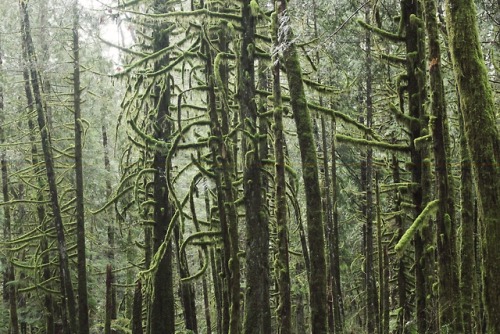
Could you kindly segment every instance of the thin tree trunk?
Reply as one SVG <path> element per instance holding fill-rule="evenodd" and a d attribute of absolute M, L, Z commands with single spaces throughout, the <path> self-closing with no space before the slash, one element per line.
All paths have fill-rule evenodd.
<path fill-rule="evenodd" d="M 183 314 L 186 330 L 190 330 L 194 333 L 198 333 L 195 298 L 195 291 L 192 282 L 184 282 L 180 281 L 180 294 L 183 310 Z M 180 249 L 183 239 L 180 228 L 177 224 L 174 228 L 174 235 L 176 250 L 178 272 L 181 279 L 188 278 L 190 275 L 186 253 Z"/>
<path fill-rule="evenodd" d="M 165 152 L 155 151 L 152 167 L 155 171 L 153 179 L 153 192 L 154 206 L 153 211 L 154 223 L 152 237 L 153 254 L 165 247 L 164 253 L 157 263 L 150 263 L 157 266 L 153 279 L 153 291 L 151 304 L 149 310 L 147 333 L 151 334 L 162 333 L 175 333 L 175 309 L 173 285 L 173 270 L 172 265 L 173 249 L 171 240 L 164 240 L 173 215 L 173 209 L 169 199 L 170 195 L 168 189 L 166 177 L 167 161 Z M 170 88 L 170 80 L 164 80 L 162 84 L 158 83 L 154 86 L 155 94 L 153 98 L 156 112 L 154 123 L 154 138 L 166 142 L 170 140 L 172 124 L 169 120 Z M 153 33 L 153 48 L 155 52 L 164 49 L 170 45 L 168 26 L 159 25 Z M 156 13 L 163 14 L 168 12 L 168 0 L 154 0 L 154 9 Z M 154 67 L 156 71 L 169 64 L 169 58 L 168 54 L 155 61 Z"/>
<path fill-rule="evenodd" d="M 227 83 L 227 65 L 221 64 L 217 73 L 214 72 L 212 52 L 209 48 L 209 42 L 204 42 L 207 59 L 208 95 L 208 108 L 211 125 L 211 135 L 216 139 L 211 146 L 213 161 L 220 173 L 216 173 L 215 182 L 217 193 L 217 203 L 223 242 L 222 287 L 221 295 L 222 303 L 222 333 L 239 334 L 240 304 L 240 265 L 238 255 L 239 250 L 238 221 L 238 215 L 236 211 L 232 172 L 234 165 L 232 142 L 225 137 L 229 134 L 229 127 L 228 112 L 223 105 L 220 112 L 221 120 L 219 120 L 219 114 L 217 106 L 217 96 L 215 90 L 215 76 L 219 76 L 221 83 Z M 227 45 L 224 28 L 223 26 L 219 36 L 219 43 L 222 52 L 226 51 Z M 221 93 L 227 92 L 227 87 L 219 87 Z"/>
<path fill-rule="evenodd" d="M 319 184 L 319 178 L 317 156 L 315 148 L 313 129 L 303 85 L 301 68 L 288 16 L 286 11 L 287 7 L 286 1 L 280 1 L 275 4 L 277 8 L 280 27 L 285 26 L 286 30 L 281 32 L 283 40 L 279 43 L 284 46 L 283 53 L 283 64 L 286 69 L 289 88 L 290 88 L 291 106 L 297 130 L 299 144 L 301 155 L 303 179 L 305 188 L 306 199 L 308 239 L 311 263 L 311 275 L 309 280 L 311 319 L 311 328 L 312 334 L 324 334 L 328 332 L 327 321 L 328 317 L 327 302 L 327 285 L 325 251 L 325 243 L 323 229 L 323 223 L 324 219 L 321 201 L 317 200 L 321 197 L 321 190 Z"/>
<path fill-rule="evenodd" d="M 436 233 L 438 260 L 439 306 L 439 329 L 448 329 L 455 333 L 462 333 L 462 327 L 460 309 L 460 303 L 456 302 L 456 295 L 459 290 L 458 268 L 456 254 L 456 239 L 455 215 L 452 182 L 449 168 L 447 140 L 445 136 L 448 134 L 446 119 L 445 93 L 441 71 L 441 52 L 439 42 L 436 5 L 435 0 L 425 0 L 425 21 L 428 38 L 429 56 L 429 72 L 431 96 L 431 112 L 434 117 L 431 126 L 432 131 L 436 181 L 438 198 L 440 202 L 436 218 Z"/>
<path fill-rule="evenodd" d="M 112 316 L 112 290 L 113 276 L 112 267 L 109 263 L 106 268 L 106 280 L 105 285 L 106 289 L 105 300 L 105 317 L 104 330 L 104 334 L 111 334 Z"/>
<path fill-rule="evenodd" d="M 81 96 L 80 77 L 79 36 L 79 17 L 78 0 L 74 0 L 73 7 L 73 26 L 72 30 L 73 36 L 73 103 L 74 110 L 75 152 L 75 161 L 76 217 L 77 248 L 78 296 L 78 334 L 89 334 L 89 315 L 87 285 L 86 246 L 85 230 L 84 199 L 83 168 L 83 159 L 82 144 L 83 126 L 81 116 Z"/>
<path fill-rule="evenodd" d="M 287 209 L 284 147 L 285 145 L 285 139 L 283 131 L 283 111 L 281 91 L 280 68 L 280 61 L 278 56 L 274 53 L 273 60 L 273 88 L 274 118 L 274 149 L 276 163 L 275 166 L 275 210 L 277 237 L 278 258 L 274 269 L 276 273 L 279 294 L 277 311 L 278 321 L 278 334 L 292 334 L 292 319 L 291 296 L 290 290 L 291 286 L 289 260 L 288 230 Z M 273 41 L 273 47 L 278 49 L 278 17 L 275 12 L 272 17 L 272 29 L 271 34 Z"/>
<path fill-rule="evenodd" d="M 340 239 L 338 207 L 339 200 L 337 183 L 337 170 L 336 141 L 335 137 L 336 127 L 336 122 L 334 118 L 331 123 L 332 134 L 331 143 L 331 149 L 332 163 L 331 172 L 333 216 L 332 245 L 331 251 L 332 271 L 331 275 L 333 282 L 334 313 L 335 333 L 343 333 L 344 329 L 344 321 L 345 317 L 344 312 L 343 298 L 341 286 L 340 265 L 340 254 L 339 243 Z"/>
<path fill-rule="evenodd" d="M 460 105 L 464 122 L 465 134 L 472 164 L 472 173 L 478 199 L 480 220 L 482 224 L 482 232 L 484 237 L 482 241 L 483 257 L 484 292 L 485 307 L 487 316 L 487 333 L 500 333 L 500 279 L 500 252 L 498 246 L 500 242 L 500 136 L 496 121 L 496 114 L 491 87 L 488 80 L 488 73 L 484 61 L 478 34 L 478 27 L 474 0 L 447 0 L 447 22 L 452 60 L 460 98 Z"/>
<path fill-rule="evenodd" d="M 428 149 L 425 142 L 420 149 L 415 146 L 415 139 L 419 138 L 425 134 L 422 127 L 425 122 L 424 104 L 426 99 L 424 63 L 424 43 L 422 31 L 418 25 L 418 21 L 412 17 L 421 18 L 421 10 L 420 5 L 417 1 L 409 0 L 403 0 L 401 4 L 402 10 L 402 18 L 405 30 L 405 38 L 407 58 L 407 67 L 408 83 L 407 87 L 409 115 L 420 122 L 412 122 L 410 126 L 411 168 L 412 182 L 419 185 L 412 193 L 415 217 L 418 216 L 430 199 L 430 167 L 428 161 Z M 432 227 L 423 227 L 422 233 L 415 235 L 415 271 L 416 285 L 415 289 L 417 326 L 419 334 L 433 333 L 437 330 L 432 307 L 433 302 L 432 293 L 432 288 L 434 256 L 428 246 L 432 241 Z"/>
<path fill-rule="evenodd" d="M 42 190 L 45 186 L 41 176 L 42 172 L 39 166 L 39 157 L 36 141 L 35 132 L 37 132 L 33 121 L 30 117 L 28 120 L 29 135 L 31 146 L 31 164 L 34 170 L 34 175 L 36 175 L 37 185 Z M 55 330 L 53 299 L 51 293 L 46 292 L 44 296 L 44 301 L 46 324 L 45 329 L 48 334 L 53 334 Z M 47 236 L 43 236 L 40 241 L 40 251 L 42 254 L 43 278 L 47 283 L 52 276 L 51 270 L 49 265 L 50 261 L 50 253 L 48 250 L 48 243 Z M 32 113 L 34 109 L 34 100 L 30 83 L 30 74 L 27 66 L 23 66 L 23 78 L 28 112 Z M 37 196 L 37 217 L 40 228 L 46 235 L 47 233 L 48 227 L 46 222 L 44 222 L 46 213 L 44 202 L 44 196 L 42 191 L 38 191 Z M 25 46 L 23 46 L 23 59 L 26 63 L 28 59 Z"/>
<path fill-rule="evenodd" d="M 411 318 L 411 310 L 408 299 L 407 290 L 407 286 L 408 284 L 406 274 L 408 270 L 404 256 L 397 260 L 397 295 L 399 311 L 397 317 L 397 321 L 396 334 L 409 334 L 409 329 L 407 323 Z M 394 184 L 398 184 L 401 183 L 399 162 L 398 157 L 394 154 L 392 157 L 392 175 Z M 400 240 L 403 236 L 404 232 L 404 228 L 403 224 L 404 220 L 402 214 L 397 214 L 395 217 L 397 232 L 397 239 Z M 394 211 L 399 213 L 402 209 L 402 193 L 396 188 L 394 196 Z"/>
<path fill-rule="evenodd" d="M 110 200 L 112 195 L 111 172 L 111 168 L 109 154 L 109 148 L 107 130 L 104 120 L 103 119 L 102 130 L 101 128 L 104 159 L 104 166 L 107 176 L 105 181 L 106 191 L 106 199 Z M 113 266 L 114 262 L 115 254 L 115 220 L 113 214 L 111 210 L 107 210 L 108 228 L 107 232 L 108 244 L 108 248 L 107 255 L 109 263 Z M 111 284 L 111 304 L 110 308 L 111 314 L 111 319 L 117 319 L 117 305 L 116 288 L 114 284 L 114 276 L 112 276 L 113 281 Z"/>
<path fill-rule="evenodd" d="M 461 136 L 460 140 L 461 156 L 461 186 L 460 190 L 461 204 L 461 255 L 460 288 L 462 304 L 464 333 L 474 333 L 478 325 L 478 317 L 476 305 L 479 303 L 476 299 L 477 293 L 476 289 L 477 285 L 475 272 L 477 272 L 475 249 L 476 249 L 475 240 L 475 236 L 476 232 L 474 214 L 474 199 L 471 163 L 467 147 L 463 124 L 463 120 L 460 118 L 460 124 Z"/>
<path fill-rule="evenodd" d="M 142 313 L 142 306 L 143 302 L 142 289 L 141 281 L 139 280 L 136 285 L 134 293 L 132 312 L 132 321 L 131 319 L 132 327 L 132 334 L 143 334 Z"/>
<path fill-rule="evenodd" d="M 374 265 L 374 258 L 373 223 L 374 219 L 373 208 L 373 155 L 372 148 L 368 147 L 366 150 L 366 159 L 362 165 L 362 181 L 363 179 L 362 189 L 365 193 L 365 201 L 363 207 L 364 214 L 366 220 L 365 224 L 366 228 L 365 235 L 365 275 L 366 305 L 367 333 L 380 333 L 380 317 L 378 303 Z M 370 129 L 372 125 L 373 111 L 372 83 L 373 79 L 372 70 L 372 56 L 371 52 L 372 42 L 371 31 L 366 29 L 365 42 L 366 54 L 365 65 L 366 87 L 366 126 Z M 370 25 L 371 17 L 371 11 L 368 5 L 365 15 L 365 19 Z"/>
<path fill-rule="evenodd" d="M 3 285 L 4 289 L 4 300 L 7 299 L 10 315 L 9 334 L 19 334 L 19 324 L 17 310 L 17 291 L 16 284 L 12 284 L 15 280 L 15 272 L 14 267 L 10 261 L 12 254 L 9 252 L 6 259 L 1 261 L 5 268 Z M 9 191 L 9 185 L 8 164 L 6 151 L 3 147 L 0 154 L 1 175 L 2 185 L 3 202 L 7 204 L 10 200 Z M 5 147 L 6 143 L 6 138 L 4 125 L 5 123 L 4 96 L 3 87 L 0 83 L 0 145 Z M 11 212 L 9 204 L 3 207 L 4 219 L 3 233 L 4 240 L 8 242 L 12 239 L 11 228 Z M 0 44 L 0 72 L 2 72 L 3 59 L 2 58 L 2 49 Z"/>
<path fill-rule="evenodd" d="M 260 147 L 255 82 L 254 48 L 255 40 L 255 17 L 251 10 L 250 0 L 244 0 L 242 6 L 242 25 L 244 29 L 240 52 L 238 93 L 241 118 L 244 122 L 245 134 L 242 139 L 242 153 L 244 157 L 243 166 L 243 179 L 245 214 L 246 230 L 246 276 L 244 334 L 262 334 L 271 333 L 271 328 L 263 324 L 269 324 L 270 320 L 263 318 L 270 315 L 268 295 L 269 283 L 269 267 L 268 263 L 269 245 L 269 233 L 267 216 L 264 205 L 262 177 L 261 172 L 262 164 L 260 158 Z"/>
<path fill-rule="evenodd" d="M 59 202 L 57 184 L 55 174 L 51 139 L 49 130 L 47 126 L 46 117 L 43 107 L 42 97 L 37 70 L 36 59 L 33 42 L 31 36 L 28 11 L 26 2 L 20 0 L 19 4 L 21 19 L 22 42 L 26 51 L 28 63 L 30 69 L 31 83 L 33 90 L 34 99 L 44 156 L 47 179 L 48 183 L 54 223 L 57 236 L 59 260 L 60 280 L 64 309 L 63 314 L 67 315 L 68 325 L 64 324 L 66 333 L 77 334 L 76 300 L 74 294 L 69 267 L 69 263 L 63 224 Z"/>

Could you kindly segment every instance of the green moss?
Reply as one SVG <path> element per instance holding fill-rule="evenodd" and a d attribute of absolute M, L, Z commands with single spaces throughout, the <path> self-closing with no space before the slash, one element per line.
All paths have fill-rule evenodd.
<path fill-rule="evenodd" d="M 380 36 L 390 41 L 397 42 L 404 42 L 404 38 L 402 35 L 393 33 L 387 31 L 373 26 L 369 24 L 362 20 L 357 20 L 358 25 L 359 24 L 364 28 L 370 31 L 375 33 Z"/>
<path fill-rule="evenodd" d="M 410 147 L 406 145 L 398 144 L 393 144 L 385 142 L 370 140 L 365 139 L 361 138 L 356 138 L 340 134 L 336 134 L 336 139 L 341 142 L 348 142 L 353 144 L 379 148 L 387 150 L 405 152 L 410 152 Z"/>
<path fill-rule="evenodd" d="M 428 203 L 426 207 L 422 211 L 414 221 L 398 242 L 394 248 L 400 257 L 402 256 L 404 251 L 412 238 L 414 237 L 415 233 L 423 227 L 427 222 L 431 216 L 436 213 L 439 204 L 439 200 L 435 200 Z"/>
<path fill-rule="evenodd" d="M 259 14 L 260 10 L 258 2 L 255 0 L 251 0 L 250 2 L 250 6 L 251 14 L 252 16 L 257 17 Z"/>

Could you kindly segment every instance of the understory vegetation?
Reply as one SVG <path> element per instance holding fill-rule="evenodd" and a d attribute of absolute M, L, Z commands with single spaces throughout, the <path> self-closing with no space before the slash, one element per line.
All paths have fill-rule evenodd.
<path fill-rule="evenodd" d="M 500 5 L 494 0 L 337 0 L 84 0 L 4 0 L 0 5 L 0 149 L 2 197 L 0 203 L 0 268 L 1 274 L 0 333 L 17 334 L 164 333 L 325 334 L 500 333 Z"/>

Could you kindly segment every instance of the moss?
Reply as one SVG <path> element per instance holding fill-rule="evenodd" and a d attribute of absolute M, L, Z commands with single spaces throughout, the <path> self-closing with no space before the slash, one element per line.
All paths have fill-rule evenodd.
<path fill-rule="evenodd" d="M 405 152 L 410 152 L 410 147 L 406 145 L 398 144 L 393 144 L 385 142 L 370 140 L 365 139 L 361 138 L 356 138 L 340 134 L 336 134 L 336 139 L 341 142 L 348 142 L 353 144 L 380 148 L 386 150 Z"/>
<path fill-rule="evenodd" d="M 250 6 L 251 14 L 252 16 L 257 17 L 259 15 L 260 11 L 259 5 L 257 1 L 255 0 L 251 0 L 250 2 Z"/>
<path fill-rule="evenodd" d="M 364 28 L 390 41 L 397 42 L 404 42 L 404 38 L 402 35 L 393 33 L 373 26 L 369 24 L 362 20 L 357 20 L 358 25 L 359 24 Z"/>
<path fill-rule="evenodd" d="M 424 27 L 424 21 L 416 15 L 415 14 L 411 14 L 410 17 L 410 24 L 415 25 L 416 25 L 420 28 Z M 421 33 L 423 33 L 423 31 L 418 31 Z"/>
<path fill-rule="evenodd" d="M 427 222 L 431 216 L 436 213 L 439 204 L 439 200 L 435 200 L 428 203 L 426 207 L 422 211 L 414 221 L 398 242 L 394 248 L 400 257 L 402 256 L 404 251 L 412 238 L 414 237 L 415 233 L 423 227 Z"/>

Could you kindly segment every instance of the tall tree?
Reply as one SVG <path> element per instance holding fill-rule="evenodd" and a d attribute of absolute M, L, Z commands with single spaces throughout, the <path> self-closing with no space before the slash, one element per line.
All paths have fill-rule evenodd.
<path fill-rule="evenodd" d="M 367 147 L 362 153 L 364 159 L 361 164 L 361 187 L 365 195 L 364 201 L 362 207 L 365 218 L 365 223 L 363 227 L 364 235 L 364 247 L 363 251 L 365 259 L 364 280 L 366 295 L 366 307 L 367 333 L 380 333 L 379 320 L 378 300 L 374 267 L 374 242 L 373 238 L 374 234 L 373 225 L 374 218 L 373 195 L 373 151 L 371 147 Z M 365 32 L 365 85 L 365 101 L 366 113 L 360 117 L 360 122 L 365 123 L 368 128 L 371 128 L 373 123 L 373 78 L 372 41 L 372 33 L 368 28 Z M 368 6 L 365 12 L 366 23 L 371 24 L 371 7 Z"/>
<path fill-rule="evenodd" d="M 301 157 L 301 165 L 306 197 L 307 225 L 308 239 L 311 263 L 311 274 L 309 278 L 309 284 L 311 319 L 311 330 L 313 334 L 323 334 L 328 332 L 327 321 L 328 317 L 327 304 L 326 259 L 325 254 L 324 225 L 324 219 L 321 200 L 321 190 L 319 184 L 319 177 L 317 155 L 313 129 L 302 77 L 302 72 L 290 20 L 287 11 L 287 1 L 277 1 L 275 5 L 278 12 L 278 17 L 280 24 L 279 40 L 283 55 L 282 60 L 286 71 L 288 84 L 290 92 L 290 102 L 297 131 Z"/>
<path fill-rule="evenodd" d="M 173 270 L 172 265 L 173 249 L 171 240 L 164 240 L 173 215 L 173 209 L 169 197 L 169 192 L 166 177 L 167 160 L 166 153 L 158 150 L 154 152 L 152 167 L 154 171 L 153 188 L 154 210 L 153 215 L 154 219 L 153 234 L 153 252 L 158 252 L 164 247 L 164 252 L 158 263 L 152 264 L 156 266 L 153 279 L 153 292 L 151 304 L 149 308 L 148 327 L 147 333 L 151 334 L 158 333 L 175 333 L 175 308 L 173 286 Z M 165 79 L 155 78 L 157 81 L 154 86 L 154 95 L 153 100 L 154 106 L 154 139 L 167 142 L 171 140 L 172 125 L 169 119 L 171 93 L 170 80 L 167 75 Z M 170 45 L 170 38 L 167 23 L 154 27 L 152 39 L 153 52 L 159 52 Z M 168 0 L 155 0 L 153 4 L 154 14 L 164 14 L 168 12 Z M 168 52 L 155 61 L 154 69 L 155 73 L 169 64 L 169 56 Z"/>
<path fill-rule="evenodd" d="M 278 36 L 278 17 L 275 6 L 275 12 L 272 16 L 272 25 L 271 34 L 273 41 L 273 93 L 274 115 L 274 153 L 276 162 L 275 167 L 275 211 L 278 249 L 277 254 L 278 259 L 274 267 L 278 281 L 279 296 L 278 301 L 277 313 L 279 321 L 278 326 L 278 333 L 283 334 L 292 334 L 292 328 L 291 285 L 290 273 L 289 252 L 289 238 L 287 214 L 286 184 L 285 165 L 285 141 L 283 121 L 283 111 L 280 74 L 280 60 L 277 51 L 279 47 Z"/>
<path fill-rule="evenodd" d="M 9 334 L 19 334 L 19 325 L 17 307 L 17 288 L 15 282 L 15 270 L 13 265 L 11 262 L 11 254 L 9 254 L 2 264 L 5 266 L 5 270 L 3 279 L 4 299 L 10 311 Z M 3 201 L 7 204 L 10 200 L 8 161 L 6 150 L 6 130 L 4 126 L 6 122 L 4 104 L 4 89 L 2 84 L 0 82 L 0 144 L 2 147 L 0 154 L 0 161 Z M 8 203 L 3 209 L 3 237 L 7 242 L 12 240 L 11 225 L 12 219 L 10 207 Z M 3 58 L 1 40 L 0 41 L 0 77 L 3 77 Z"/>
<path fill-rule="evenodd" d="M 65 332 L 73 334 L 77 332 L 76 300 L 74 294 L 70 271 L 68 254 L 61 211 L 58 194 L 58 190 L 52 148 L 52 141 L 47 122 L 47 117 L 43 106 L 42 95 L 39 76 L 37 70 L 37 65 L 34 44 L 31 35 L 31 30 L 27 2 L 20 0 L 19 4 L 21 20 L 22 45 L 26 51 L 27 61 L 27 65 L 30 69 L 30 77 L 41 140 L 44 158 L 45 167 L 49 191 L 54 224 L 57 235 L 57 240 L 59 260 L 59 270 L 62 298 L 63 312 L 66 316 L 68 323 L 64 324 Z"/>
<path fill-rule="evenodd" d="M 78 334 L 89 334 L 89 309 L 88 304 L 87 281 L 85 222 L 84 194 L 83 171 L 83 154 L 82 149 L 83 123 L 81 113 L 81 92 L 82 90 L 80 82 L 80 55 L 79 32 L 79 15 L 78 0 L 74 0 L 73 5 L 73 28 L 72 26 L 73 42 L 72 48 L 73 56 L 73 101 L 75 144 L 74 148 L 75 160 L 75 171 L 76 209 L 77 257 L 78 289 Z"/>
<path fill-rule="evenodd" d="M 433 139 L 433 146 L 437 194 L 439 202 L 439 206 L 436 218 L 436 233 L 438 266 L 439 302 L 439 328 L 450 330 L 455 333 L 462 332 L 460 304 L 456 302 L 456 294 L 459 289 L 458 269 L 455 245 L 456 245 L 455 237 L 456 233 L 453 191 L 449 160 L 449 148 L 446 144 L 450 141 L 445 137 L 449 134 L 446 113 L 445 92 L 441 69 L 441 53 L 438 30 L 436 2 L 432 0 L 425 0 L 424 4 L 425 22 L 428 39 L 429 78 L 430 84 L 431 108 L 432 120 L 430 125 Z"/>
<path fill-rule="evenodd" d="M 245 134 L 242 139 L 244 161 L 243 162 L 243 179 L 246 229 L 246 282 L 244 332 L 248 334 L 259 333 L 263 334 L 271 333 L 270 323 L 269 286 L 269 231 L 268 222 L 263 194 L 263 185 L 261 172 L 262 166 L 259 147 L 261 141 L 259 132 L 258 115 L 256 100 L 254 55 L 256 46 L 255 35 L 255 24 L 259 9 L 257 3 L 250 0 L 244 0 L 242 6 L 242 26 L 244 30 L 242 36 L 239 64 L 240 68 L 238 77 L 239 81 L 238 93 L 241 118 L 244 122 L 244 130 Z"/>
<path fill-rule="evenodd" d="M 487 317 L 487 333 L 500 333 L 500 318 L 496 315 L 500 314 L 500 281 L 496 278 L 500 277 L 500 252 L 498 246 L 500 239 L 500 136 L 496 120 L 496 114 L 491 87 L 488 78 L 488 73 L 484 61 L 478 34 L 475 3 L 471 0 L 447 0 L 447 25 L 449 33 L 449 40 L 454 72 L 460 99 L 460 105 L 463 118 L 466 138 L 472 164 L 472 173 L 478 201 L 480 220 L 482 224 L 483 273 L 484 279 L 484 298 Z"/>
<path fill-rule="evenodd" d="M 401 0 L 402 19 L 405 33 L 407 85 L 406 89 L 408 97 L 408 115 L 412 120 L 410 124 L 411 169 L 412 181 L 416 186 L 412 194 L 412 201 L 416 218 L 420 214 L 430 200 L 430 185 L 431 179 L 430 175 L 429 152 L 425 139 L 428 134 L 426 127 L 427 117 L 424 106 L 426 101 L 425 76 L 425 50 L 423 30 L 419 26 L 422 19 L 422 6 L 418 1 L 408 0 Z M 424 226 L 421 233 L 415 235 L 415 273 L 416 285 L 415 289 L 416 297 L 417 327 L 420 334 L 433 332 L 437 330 L 431 304 L 434 298 L 429 298 L 432 294 L 433 266 L 434 262 L 433 253 L 428 246 L 432 244 L 432 227 Z M 417 146 L 419 139 L 422 143 Z"/>

